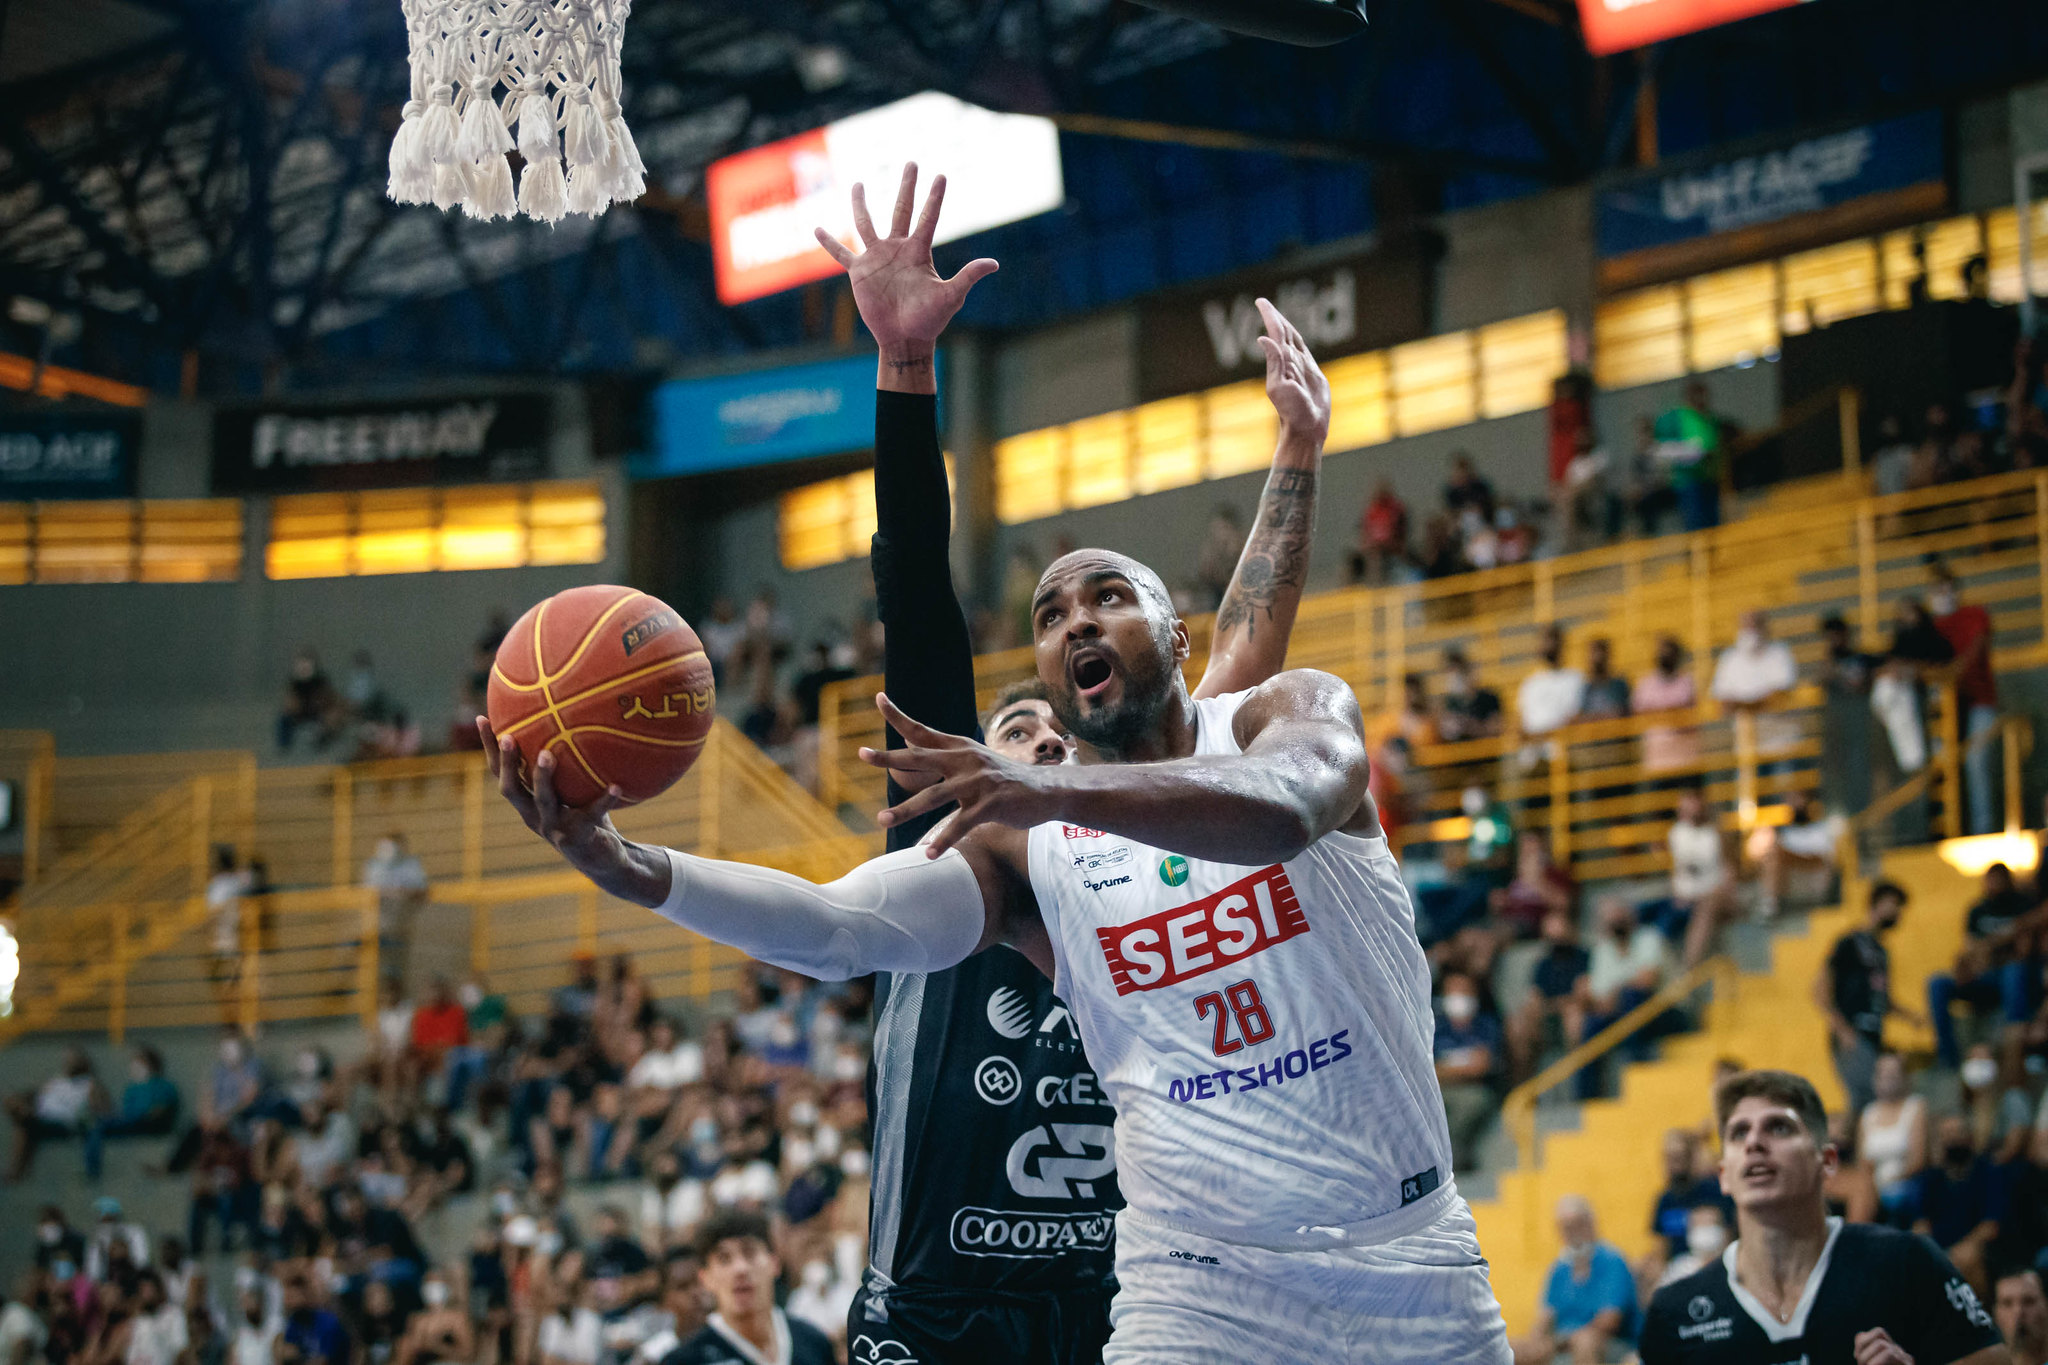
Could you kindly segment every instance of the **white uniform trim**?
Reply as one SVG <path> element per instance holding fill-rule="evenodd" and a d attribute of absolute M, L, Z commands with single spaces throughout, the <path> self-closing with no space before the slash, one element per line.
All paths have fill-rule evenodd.
<path fill-rule="evenodd" d="M 1774 1344 L 1796 1339 L 1804 1335 L 1808 1319 L 1830 1262 L 1843 1222 L 1840 1217 L 1828 1217 L 1827 1224 L 1829 1231 L 1822 1250 L 1808 1276 L 1800 1298 L 1790 1321 L 1781 1323 L 1737 1279 L 1737 1254 L 1739 1239 L 1724 1249 L 1722 1258 L 1731 1292 L 1737 1303 Z"/>
<path fill-rule="evenodd" d="M 877 1025 L 873 1053 L 877 1086 L 871 1192 L 870 1277 L 872 1287 L 882 1288 L 893 1280 L 895 1251 L 901 1234 L 904 1207 L 905 1145 L 910 1091 L 927 978 L 923 972 L 892 975 L 888 998 Z M 872 1284 L 878 1274 L 882 1283 Z"/>
<path fill-rule="evenodd" d="M 751 1365 L 792 1365 L 793 1343 L 785 1316 L 780 1309 L 772 1309 L 774 1355 L 765 1355 L 735 1329 L 716 1311 L 707 1317 L 707 1324 Z"/>

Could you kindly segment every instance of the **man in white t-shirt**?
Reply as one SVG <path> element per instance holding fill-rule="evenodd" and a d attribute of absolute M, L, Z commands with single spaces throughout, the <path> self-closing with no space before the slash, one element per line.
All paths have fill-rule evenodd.
<path fill-rule="evenodd" d="M 1710 695 L 1730 709 L 1754 711 L 1798 685 L 1797 665 L 1788 646 L 1769 637 L 1768 619 L 1762 611 L 1752 610 L 1743 614 L 1736 640 L 1718 656 Z M 1800 737 L 1797 721 L 1788 717 L 1759 716 L 1755 730 L 1758 754 L 1775 754 L 1791 746 Z"/>
<path fill-rule="evenodd" d="M 0 1311 L 0 1365 L 25 1365 L 39 1358 L 48 1339 L 48 1330 L 42 1320 L 29 1305 L 17 1299 L 10 1299 Z"/>
<path fill-rule="evenodd" d="M 1845 826 L 1843 818 L 1830 814 L 1816 793 L 1795 797 L 1792 820 L 1783 826 L 1759 826 L 1751 835 L 1748 852 L 1760 868 L 1762 889 L 1757 908 L 1757 918 L 1767 921 L 1776 917 L 1790 877 L 1796 870 L 1818 884 L 1808 889 L 1818 900 L 1826 901 L 1832 876 L 1839 862 L 1839 846 Z"/>
<path fill-rule="evenodd" d="M 1669 897 L 1651 918 L 1668 941 L 1683 942 L 1683 964 L 1689 968 L 1705 958 L 1720 926 L 1733 918 L 1736 907 L 1736 880 L 1727 854 L 1726 836 L 1708 810 L 1702 789 L 1696 783 L 1680 791 L 1675 819 L 1666 837 L 1672 865 Z"/>
<path fill-rule="evenodd" d="M 125 1365 L 174 1365 L 188 1343 L 188 1331 L 184 1313 L 168 1300 L 161 1278 L 155 1270 L 144 1270 L 137 1278 L 137 1309 L 133 1318 L 125 1356 Z"/>
<path fill-rule="evenodd" d="M 1539 650 L 1542 665 L 1523 680 L 1517 694 L 1517 719 L 1523 736 L 1537 737 L 1549 734 L 1573 720 L 1582 709 L 1585 691 L 1585 677 L 1579 670 L 1563 667 L 1564 637 L 1561 626 L 1552 623 L 1544 628 Z"/>
<path fill-rule="evenodd" d="M 44 1140 L 80 1136 L 97 1110 L 105 1110 L 106 1097 L 84 1052 L 77 1047 L 66 1048 L 61 1069 L 31 1093 L 25 1092 L 8 1097 L 4 1106 L 16 1129 L 15 1147 L 8 1178 L 18 1182 L 24 1178 L 39 1144 Z"/>
<path fill-rule="evenodd" d="M 1638 923 L 1632 905 L 1612 897 L 1603 899 L 1598 908 L 1598 932 L 1592 939 L 1586 985 L 1590 1001 L 1583 1034 L 1588 1040 L 1654 995 L 1669 974 L 1673 963 L 1669 944 L 1654 926 Z M 1580 1098 L 1595 1098 L 1599 1092 L 1599 1069 L 1596 1065 L 1578 1073 Z M 1623 1047 L 1633 1059 L 1641 1059 L 1648 1040 L 1641 1031 Z"/>
<path fill-rule="evenodd" d="M 678 1158 L 671 1149 L 663 1149 L 654 1156 L 648 1166 L 649 1184 L 642 1190 L 639 1220 L 643 1240 L 650 1249 L 688 1245 L 696 1225 L 702 1218 L 708 1206 L 705 1186 L 701 1180 L 683 1178 Z"/>

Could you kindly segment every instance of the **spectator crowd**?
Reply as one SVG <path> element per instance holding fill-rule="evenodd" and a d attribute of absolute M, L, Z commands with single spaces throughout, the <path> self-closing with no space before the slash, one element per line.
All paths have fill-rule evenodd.
<path fill-rule="evenodd" d="M 868 996 L 859 982 L 833 991 L 790 973 L 748 970 L 738 983 L 734 1013 L 696 1022 L 656 1001 L 625 959 L 579 959 L 539 1012 L 522 1020 L 485 980 L 433 981 L 415 1000 L 390 982 L 373 1025 L 346 1058 L 312 1045 L 269 1057 L 234 1029 L 224 1030 L 204 1076 L 188 1096 L 168 1078 L 156 1048 L 136 1045 L 118 1097 L 107 1091 L 83 1051 L 68 1050 L 53 1076 L 5 1104 L 14 1128 L 11 1177 L 28 1180 L 52 1143 L 81 1141 L 88 1181 L 100 1181 L 108 1144 L 154 1139 L 129 1165 L 190 1191 L 182 1228 L 144 1228 L 105 1194 L 84 1209 L 51 1202 L 30 1227 L 5 1230 L 31 1244 L 33 1270 L 7 1292 L 0 1316 L 0 1362 L 60 1365 L 409 1365 L 432 1360 L 490 1365 L 694 1365 L 714 1344 L 742 1339 L 771 1357 L 777 1338 L 794 1341 L 797 1365 L 831 1360 L 866 1254 Z"/>

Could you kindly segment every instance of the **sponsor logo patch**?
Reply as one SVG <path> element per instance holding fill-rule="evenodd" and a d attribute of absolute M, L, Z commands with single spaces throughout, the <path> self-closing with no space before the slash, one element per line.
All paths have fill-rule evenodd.
<path fill-rule="evenodd" d="M 1221 1264 L 1218 1258 L 1174 1249 L 1168 1252 L 1169 1258 L 1197 1264 L 1212 1266 L 1217 1266 Z"/>
<path fill-rule="evenodd" d="M 1424 1171 L 1403 1179 L 1401 1186 L 1401 1205 L 1405 1206 L 1418 1200 L 1437 1190 L 1441 1184 L 1439 1169 L 1433 1166 Z"/>
<path fill-rule="evenodd" d="M 1017 1259 L 1047 1259 L 1071 1252 L 1106 1252 L 1113 1241 L 1113 1215 L 1105 1212 L 1038 1214 L 973 1207 L 958 1209 L 952 1219 L 950 1234 L 953 1250 L 960 1255 Z"/>
<path fill-rule="evenodd" d="M 850 1349 L 851 1365 L 921 1365 L 906 1345 L 893 1339 L 876 1340 L 863 1334 L 854 1340 Z"/>
<path fill-rule="evenodd" d="M 1024 1089 L 1020 1069 L 1009 1058 L 997 1055 L 984 1058 L 977 1066 L 974 1073 L 974 1082 L 977 1093 L 987 1102 L 993 1105 L 1006 1105 L 1017 1099 Z"/>
<path fill-rule="evenodd" d="M 1033 1020 L 1030 1000 L 1011 987 L 1000 987 L 990 995 L 986 1008 L 986 1016 L 992 1029 L 1006 1039 L 1021 1040 L 1031 1032 Z"/>
<path fill-rule="evenodd" d="M 673 611 L 661 611 L 653 614 L 625 628 L 621 635 L 621 643 L 625 654 L 629 656 L 651 640 L 676 628 L 680 623 L 680 619 Z"/>
<path fill-rule="evenodd" d="M 1132 850 L 1127 846 L 1119 846 L 1109 849 L 1084 851 L 1073 855 L 1073 866 L 1084 872 L 1099 872 L 1109 868 L 1128 864 L 1132 859 Z"/>
<path fill-rule="evenodd" d="M 1062 824 L 1062 831 L 1065 838 L 1069 840 L 1090 839 L 1108 837 L 1105 831 L 1082 826 Z"/>
<path fill-rule="evenodd" d="M 1083 879 L 1084 886 L 1091 891 L 1098 892 L 1114 887 L 1131 885 L 1132 878 L 1128 873 L 1120 876 L 1111 877 L 1098 881 Z"/>
<path fill-rule="evenodd" d="M 1348 1029 L 1274 1056 L 1264 1063 L 1237 1069 L 1225 1069 L 1170 1080 L 1167 1095 L 1174 1103 L 1205 1102 L 1244 1092 L 1277 1087 L 1354 1056 L 1354 1049 L 1347 1043 Z M 1434 1170 L 1403 1181 L 1403 1203 L 1412 1202 L 1408 1194 L 1409 1184 L 1436 1178 Z M 1430 1192 L 1426 1189 L 1412 1197 Z"/>
<path fill-rule="evenodd" d="M 1023 1197 L 1056 1200 L 1095 1199 L 1095 1182 L 1110 1176 L 1115 1170 L 1112 1127 L 1101 1124 L 1050 1123 L 1027 1130 L 1013 1144 L 1006 1157 L 1006 1173 L 1013 1190 Z"/>
<path fill-rule="evenodd" d="M 1186 859 L 1178 855 L 1168 855 L 1159 865 L 1158 872 L 1161 882 L 1170 887 L 1179 887 L 1187 881 L 1189 876 L 1189 866 Z"/>
<path fill-rule="evenodd" d="M 1197 901 L 1121 925 L 1103 927 L 1096 930 L 1118 995 L 1167 987 L 1222 968 L 1310 930 L 1284 868 L 1276 863 Z"/>

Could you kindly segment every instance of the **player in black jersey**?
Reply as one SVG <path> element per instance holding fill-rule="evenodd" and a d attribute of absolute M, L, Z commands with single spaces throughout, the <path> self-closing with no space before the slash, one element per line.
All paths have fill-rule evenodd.
<path fill-rule="evenodd" d="M 2010 1357 L 1991 1318 L 1968 1283 L 1930 1239 L 1878 1226 L 1845 1223 L 1826 1214 L 1822 1185 L 1839 1163 L 1819 1096 L 1806 1079 L 1784 1071 L 1752 1071 L 1731 1077 L 1716 1090 L 1717 1117 L 1723 1144 L 1720 1181 L 1736 1204 L 1738 1240 L 1705 1267 L 1656 1291 L 1639 1344 L 1643 1365 L 2009 1365 Z"/>
<path fill-rule="evenodd" d="M 661 1365 L 834 1365 L 835 1354 L 830 1340 L 809 1323 L 789 1318 L 774 1304 L 774 1288 L 781 1269 L 771 1246 L 769 1226 L 765 1216 L 729 1211 L 709 1218 L 698 1232 L 699 1282 L 716 1303 L 704 1327 L 663 1358 Z"/>
<path fill-rule="evenodd" d="M 869 1271 L 849 1317 L 852 1365 L 1090 1365 L 1108 1338 L 1117 1193 L 1109 1108 L 1084 1054 L 1076 1026 L 1044 975 L 1019 953 L 983 952 L 946 971 L 881 977 L 869 1097 L 874 1133 Z M 945 182 L 938 177 L 913 228 L 916 166 L 906 166 L 888 233 L 876 233 L 858 186 L 853 215 L 864 249 L 858 254 L 819 234 L 849 273 L 857 306 L 879 345 L 876 451 L 877 530 L 871 547 L 879 614 L 886 630 L 886 693 L 912 717 L 953 734 L 985 729 L 990 746 L 1019 761 L 1063 762 L 1066 748 L 1047 704 L 1026 688 L 1005 694 L 979 727 L 968 629 L 953 588 L 948 553 L 951 505 L 936 421 L 935 342 L 974 284 L 996 268 L 982 259 L 941 281 L 930 257 Z M 1304 580 L 1316 480 L 1326 427 L 1285 422 L 1252 535 L 1219 612 L 1200 697 L 1256 686 L 1280 670 Z M 1283 355 L 1327 395 L 1327 386 L 1297 333 L 1267 307 L 1269 367 Z M 888 831 L 891 850 L 914 845 L 945 811 Z"/>

